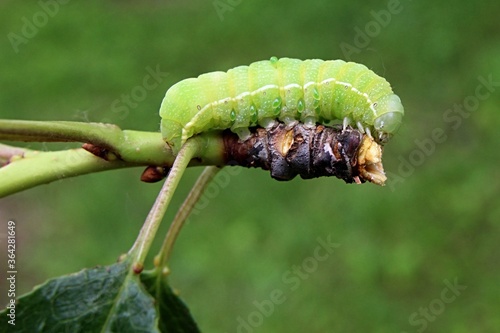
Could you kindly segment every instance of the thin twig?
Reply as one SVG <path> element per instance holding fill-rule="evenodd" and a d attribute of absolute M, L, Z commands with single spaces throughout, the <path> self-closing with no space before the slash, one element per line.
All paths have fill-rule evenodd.
<path fill-rule="evenodd" d="M 179 209 L 170 226 L 166 236 L 159 254 L 155 259 L 158 269 L 162 269 L 166 267 L 172 251 L 175 242 L 187 218 L 200 198 L 204 190 L 213 178 L 220 170 L 220 168 L 214 166 L 210 166 L 205 168 L 193 186 L 190 192 Z"/>
<path fill-rule="evenodd" d="M 199 152 L 199 146 L 195 140 L 188 140 L 184 145 L 177 156 L 168 176 L 155 202 L 148 215 L 136 241 L 129 252 L 133 261 L 133 269 L 135 273 L 140 273 L 143 269 L 144 261 L 161 222 L 180 180 L 191 159 Z"/>

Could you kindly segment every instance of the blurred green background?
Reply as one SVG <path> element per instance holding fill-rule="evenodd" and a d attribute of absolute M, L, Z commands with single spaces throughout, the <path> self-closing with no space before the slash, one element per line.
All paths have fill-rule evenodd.
<path fill-rule="evenodd" d="M 345 59 L 363 63 L 389 81 L 405 105 L 406 114 L 402 128 L 384 150 L 384 166 L 390 178 L 386 187 L 347 185 L 336 179 L 295 180 L 284 183 L 272 180 L 266 171 L 237 168 L 223 171 L 209 198 L 183 231 L 173 254 L 171 284 L 180 291 L 203 332 L 500 332 L 499 174 L 500 118 L 500 3 L 496 1 L 439 3 L 434 1 L 266 1 L 262 0 L 172 1 L 72 1 L 61 5 L 49 18 L 40 2 L 0 1 L 0 117 L 10 119 L 97 121 L 116 123 L 123 128 L 155 131 L 159 129 L 158 109 L 166 89 L 179 80 L 215 70 L 223 70 L 275 56 L 300 58 Z M 23 293 L 47 279 L 97 265 L 109 265 L 130 248 L 161 185 L 140 183 L 141 169 L 127 169 L 63 180 L 0 199 L 1 225 L 14 218 L 18 229 L 18 292 Z M 202 169 L 194 168 L 187 171 L 157 238 L 157 250 L 173 215 Z M 167 73 L 155 88 L 137 96 L 149 67 Z M 339 244 L 323 261 L 313 260 L 319 238 Z M 259 312 L 259 304 L 269 304 L 275 289 L 283 291 L 282 302 Z M 75 147 L 67 144 L 27 145 L 41 150 Z M 121 97 L 136 92 L 128 107 Z M 5 284 L 1 282 L 0 301 L 6 302 Z M 35 30 L 26 30 L 27 22 L 36 23 Z M 5 227 L 0 239 L 5 244 Z M 23 28 L 30 37 L 23 40 Z"/>

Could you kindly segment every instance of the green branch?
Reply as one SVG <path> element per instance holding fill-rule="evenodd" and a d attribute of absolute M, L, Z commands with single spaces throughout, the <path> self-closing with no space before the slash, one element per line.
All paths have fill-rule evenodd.
<path fill-rule="evenodd" d="M 115 159 L 105 160 L 90 153 L 83 149 L 74 149 L 51 152 L 42 152 L 4 145 L 0 145 L 0 160 L 7 165 L 0 168 L 0 198 L 32 187 L 65 178 L 96 172 L 127 167 L 144 166 L 172 166 L 175 157 L 169 147 L 164 142 L 160 133 L 126 130 L 122 130 L 117 126 L 105 124 L 72 122 L 48 122 L 32 121 L 0 120 L 0 140 L 19 141 L 32 141 L 69 142 L 73 141 L 89 143 L 108 150 L 116 155 Z M 212 132 L 195 137 L 193 141 L 202 148 L 189 165 L 223 165 L 223 143 L 218 132 Z"/>
<path fill-rule="evenodd" d="M 167 265 L 175 242 L 184 224 L 192 210 L 201 197 L 205 189 L 211 181 L 220 170 L 220 168 L 212 166 L 206 167 L 195 183 L 190 192 L 175 216 L 170 226 L 166 236 L 159 254 L 155 257 L 155 263 L 159 271 L 163 273 L 166 268 L 168 270 Z"/>
<path fill-rule="evenodd" d="M 145 258 L 153 241 L 160 224 L 182 176 L 192 158 L 201 152 L 203 148 L 199 141 L 189 139 L 183 146 L 176 158 L 167 178 L 153 206 L 150 211 L 135 243 L 129 252 L 132 257 L 134 262 L 132 267 L 134 272 L 138 273 L 142 272 Z"/>
<path fill-rule="evenodd" d="M 120 168 L 127 166 L 126 162 L 120 161 L 106 161 L 82 149 L 73 149 L 69 150 L 56 152 L 38 152 L 34 151 L 27 153 L 21 158 L 15 160 L 0 169 L 0 197 L 2 197 L 43 184 L 49 183 L 59 179 L 66 178 L 89 173 Z"/>
<path fill-rule="evenodd" d="M 120 136 L 121 130 L 118 126 L 110 124 L 81 122 L 55 121 L 34 121 L 12 120 L 0 120 L 0 140 L 35 142 L 90 142 L 100 146 L 111 145 L 119 140 Z"/>

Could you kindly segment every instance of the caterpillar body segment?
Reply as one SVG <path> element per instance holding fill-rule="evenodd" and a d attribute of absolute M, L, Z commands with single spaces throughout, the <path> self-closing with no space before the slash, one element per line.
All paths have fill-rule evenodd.
<path fill-rule="evenodd" d="M 278 121 L 288 124 L 292 124 L 298 121 L 312 126 L 318 123 L 325 124 L 336 121 L 359 128 L 375 137 L 378 142 L 383 143 L 397 130 L 402 120 L 404 109 L 398 96 L 394 94 L 388 82 L 361 64 L 339 60 L 325 61 L 317 59 L 303 60 L 287 58 L 273 59 L 255 62 L 247 66 L 240 66 L 225 72 L 213 72 L 184 80 L 172 86 L 167 92 L 160 108 L 162 136 L 176 154 L 184 142 L 192 136 L 206 131 L 229 128 L 244 140 L 249 134 L 248 128 L 257 125 L 268 128 Z"/>

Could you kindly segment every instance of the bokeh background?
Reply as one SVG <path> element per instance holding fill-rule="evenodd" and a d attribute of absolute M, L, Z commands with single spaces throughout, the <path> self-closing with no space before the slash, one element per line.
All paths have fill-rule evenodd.
<path fill-rule="evenodd" d="M 203 332 L 500 332 L 500 227 L 500 173 L 499 168 L 500 126 L 500 2 L 491 0 L 479 2 L 456 0 L 451 4 L 426 0 L 354 1 L 266 1 L 262 0 L 172 1 L 70 1 L 60 5 L 49 17 L 39 2 L 0 0 L 0 118 L 14 119 L 89 121 L 111 122 L 130 129 L 157 131 L 159 127 L 158 109 L 166 90 L 175 82 L 210 71 L 222 70 L 272 57 L 343 59 L 361 62 L 388 80 L 404 102 L 406 113 L 403 126 L 384 151 L 384 164 L 390 178 L 386 187 L 347 185 L 336 179 L 295 180 L 284 183 L 272 180 L 266 171 L 233 168 L 224 172 L 203 206 L 184 229 L 173 254 L 171 284 L 180 291 Z M 1 225 L 14 218 L 18 232 L 18 293 L 24 293 L 47 279 L 97 265 L 109 265 L 130 248 L 161 185 L 140 183 L 141 169 L 127 169 L 67 179 L 0 199 Z M 173 216 L 201 169 L 192 167 L 185 176 L 157 237 L 156 251 Z M 125 104 L 122 96 L 138 91 L 149 68 L 168 73 L 159 80 L 157 87 Z M 338 244 L 323 262 L 313 259 L 320 239 Z M 269 304 L 275 289 L 283 291 L 282 302 L 259 312 L 259 304 Z M 65 149 L 73 144 L 26 145 L 35 149 Z M 1 283 L 0 300 L 6 304 L 5 283 Z M 0 239 L 5 244 L 5 226 Z M 35 30 L 24 27 L 35 22 Z"/>

